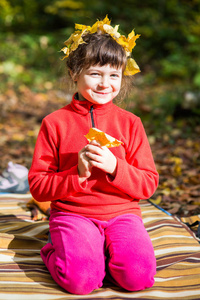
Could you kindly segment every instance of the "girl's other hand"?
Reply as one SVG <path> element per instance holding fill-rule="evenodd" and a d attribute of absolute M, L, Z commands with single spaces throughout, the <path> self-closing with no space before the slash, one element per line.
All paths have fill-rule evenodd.
<path fill-rule="evenodd" d="M 86 147 L 85 147 L 79 151 L 78 156 L 78 164 L 79 182 L 81 183 L 85 181 L 85 180 L 91 176 L 92 166 L 90 163 L 90 159 L 86 156 Z"/>

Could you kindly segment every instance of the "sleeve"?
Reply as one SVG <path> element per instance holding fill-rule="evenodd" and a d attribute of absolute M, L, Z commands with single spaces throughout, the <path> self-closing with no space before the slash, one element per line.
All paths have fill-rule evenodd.
<path fill-rule="evenodd" d="M 44 119 L 41 126 L 36 143 L 33 158 L 32 164 L 30 169 L 28 177 L 30 189 L 31 194 L 36 200 L 41 202 L 46 201 L 52 201 L 64 198 L 77 192 L 81 192 L 84 188 L 84 183 L 80 186 L 77 165 L 75 165 L 69 169 L 62 172 L 58 172 L 59 160 L 59 139 L 58 134 L 55 133 L 56 129 L 52 128 L 50 124 Z"/>
<path fill-rule="evenodd" d="M 107 177 L 111 184 L 131 197 L 135 199 L 147 199 L 152 196 L 158 186 L 159 176 L 157 171 L 155 165 L 150 147 L 146 134 L 140 118 L 137 118 L 132 127 L 130 131 L 130 141 L 127 150 L 126 156 L 126 160 L 121 159 L 117 157 L 117 170 L 115 178 Z"/>

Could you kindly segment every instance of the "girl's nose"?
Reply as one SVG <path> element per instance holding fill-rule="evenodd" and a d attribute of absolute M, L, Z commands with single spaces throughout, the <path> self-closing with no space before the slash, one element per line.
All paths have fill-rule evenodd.
<path fill-rule="evenodd" d="M 101 88 L 105 88 L 109 87 L 109 82 L 108 78 L 103 76 L 102 78 L 101 76 L 101 80 L 99 84 L 99 85 Z"/>

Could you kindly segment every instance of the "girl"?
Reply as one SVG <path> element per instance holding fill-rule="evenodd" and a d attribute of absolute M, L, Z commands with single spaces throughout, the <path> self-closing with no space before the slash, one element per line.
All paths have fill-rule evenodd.
<path fill-rule="evenodd" d="M 137 116 L 120 108 L 113 104 L 113 100 L 118 94 L 129 76 L 139 72 L 138 66 L 130 56 L 137 37 L 132 30 L 127 39 L 118 33 L 118 26 L 112 27 L 107 17 L 102 21 L 98 21 L 92 26 L 76 25 L 76 30 L 66 43 L 66 47 L 62 49 L 67 59 L 67 64 L 71 78 L 76 84 L 77 91 L 74 95 L 70 104 L 45 117 L 42 123 L 36 145 L 29 177 L 30 190 L 34 198 L 39 201 L 51 201 L 51 213 L 49 222 L 50 232 L 48 243 L 42 248 L 41 253 L 42 258 L 53 278 L 59 285 L 71 293 L 80 294 L 86 294 L 102 286 L 105 275 L 116 285 L 130 291 L 141 290 L 153 286 L 156 269 L 156 262 L 152 245 L 149 236 L 144 227 L 141 217 L 141 211 L 138 203 L 140 199 L 147 199 L 154 193 L 158 183 L 158 174 L 155 167 L 150 148 L 144 129 L 140 120 Z M 85 137 L 91 127 L 96 127 L 124 143 L 118 147 L 108 148 L 100 145 L 96 140 L 88 143 Z"/>

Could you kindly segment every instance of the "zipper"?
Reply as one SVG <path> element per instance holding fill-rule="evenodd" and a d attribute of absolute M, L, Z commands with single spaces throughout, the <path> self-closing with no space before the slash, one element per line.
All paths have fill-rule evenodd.
<path fill-rule="evenodd" d="M 89 112 L 91 116 L 92 127 L 95 127 L 94 117 L 93 112 L 94 108 L 92 105 Z"/>

